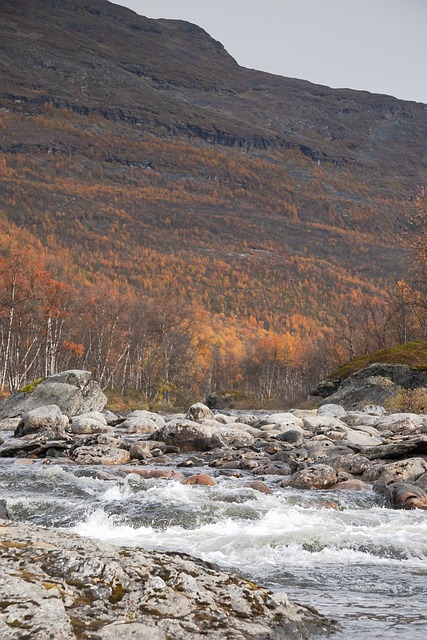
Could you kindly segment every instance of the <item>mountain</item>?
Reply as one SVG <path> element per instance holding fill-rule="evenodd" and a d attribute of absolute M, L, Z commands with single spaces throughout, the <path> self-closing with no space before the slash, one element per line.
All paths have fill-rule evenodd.
<path fill-rule="evenodd" d="M 386 279 L 403 273 L 405 252 L 401 237 L 418 187 L 427 180 L 427 105 L 364 92 L 329 88 L 243 68 L 201 28 L 183 21 L 149 19 L 102 0 L 2 0 L 0 4 L 0 133 L 2 180 L 1 211 L 9 227 L 23 227 L 46 247 L 61 274 L 91 283 L 100 275 L 133 294 L 171 290 L 200 305 L 212 315 L 233 323 L 261 323 L 265 328 L 307 335 L 333 326 L 341 311 L 358 304 L 363 295 L 380 300 Z"/>

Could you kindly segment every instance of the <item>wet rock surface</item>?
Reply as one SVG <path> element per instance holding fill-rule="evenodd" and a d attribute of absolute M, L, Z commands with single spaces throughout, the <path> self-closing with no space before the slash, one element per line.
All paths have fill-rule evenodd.
<path fill-rule="evenodd" d="M 0 521 L 0 549 L 2 572 L 0 579 L 0 632 L 3 639 L 36 638 L 50 640 L 109 640 L 127 638 L 170 640 L 222 640 L 226 638 L 233 640 L 259 639 L 266 640 L 304 639 L 332 629 L 333 625 L 312 609 L 290 602 L 284 593 L 275 593 L 183 554 L 162 553 L 123 548 L 117 549 L 106 544 L 64 532 Z"/>

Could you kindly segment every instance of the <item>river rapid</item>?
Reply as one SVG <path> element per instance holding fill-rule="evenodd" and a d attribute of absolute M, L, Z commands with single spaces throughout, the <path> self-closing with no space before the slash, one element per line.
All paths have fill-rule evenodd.
<path fill-rule="evenodd" d="M 279 487 L 277 475 L 263 478 L 274 493 L 268 495 L 245 486 L 251 478 L 215 475 L 216 486 L 194 486 L 181 484 L 179 480 L 143 479 L 134 473 L 121 478 L 112 467 L 96 467 L 2 459 L 0 463 L 0 496 L 6 499 L 10 517 L 15 520 L 64 529 L 119 545 L 167 551 L 185 552 L 260 583 L 274 590 L 285 590 L 291 599 L 316 608 L 325 615 L 337 620 L 341 629 L 333 637 L 338 640 L 375 638 L 423 640 L 427 637 L 427 512 L 393 510 L 385 507 L 382 498 L 372 491 L 304 491 Z"/>

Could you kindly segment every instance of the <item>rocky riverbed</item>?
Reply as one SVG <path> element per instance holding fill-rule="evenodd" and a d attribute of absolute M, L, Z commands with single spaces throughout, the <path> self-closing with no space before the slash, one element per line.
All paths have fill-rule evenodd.
<path fill-rule="evenodd" d="M 401 637 L 403 628 L 416 640 L 427 633 L 425 568 L 427 522 L 427 415 L 387 414 L 381 406 L 367 406 L 353 412 L 331 403 L 314 410 L 293 410 L 289 412 L 214 412 L 197 402 L 183 415 L 166 416 L 142 410 L 120 417 L 102 408 L 106 399 L 86 372 L 65 372 L 5 402 L 0 411 L 4 442 L 0 447 L 0 480 L 3 522 L 0 537 L 4 567 L 0 619 L 4 638 L 241 638 L 306 638 L 333 631 L 336 638 Z M 313 609 L 290 603 L 284 594 L 320 608 L 324 618 Z M 222 567 L 216 569 L 178 552 L 186 552 Z M 239 573 L 236 578 L 223 569 Z M 337 616 L 339 625 L 329 622 Z"/>

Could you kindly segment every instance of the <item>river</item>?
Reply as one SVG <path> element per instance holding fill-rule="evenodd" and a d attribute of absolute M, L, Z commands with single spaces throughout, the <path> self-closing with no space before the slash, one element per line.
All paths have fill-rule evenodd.
<path fill-rule="evenodd" d="M 35 461 L 2 459 L 0 463 L 0 496 L 6 499 L 11 519 L 71 530 L 83 536 L 95 537 L 113 544 L 185 552 L 254 580 L 273 589 L 285 590 L 291 599 L 316 607 L 321 613 L 338 621 L 342 629 L 333 638 L 359 640 L 373 638 L 424 640 L 427 636 L 427 517 L 424 511 L 399 511 L 386 508 L 380 496 L 370 490 L 359 492 L 302 491 L 278 486 L 279 477 L 271 476 L 264 479 L 274 493 L 268 495 L 244 486 L 252 477 L 215 476 L 216 486 L 184 486 L 177 480 L 143 479 L 133 474 L 123 477 L 116 476 L 114 469 L 51 464 Z"/>

